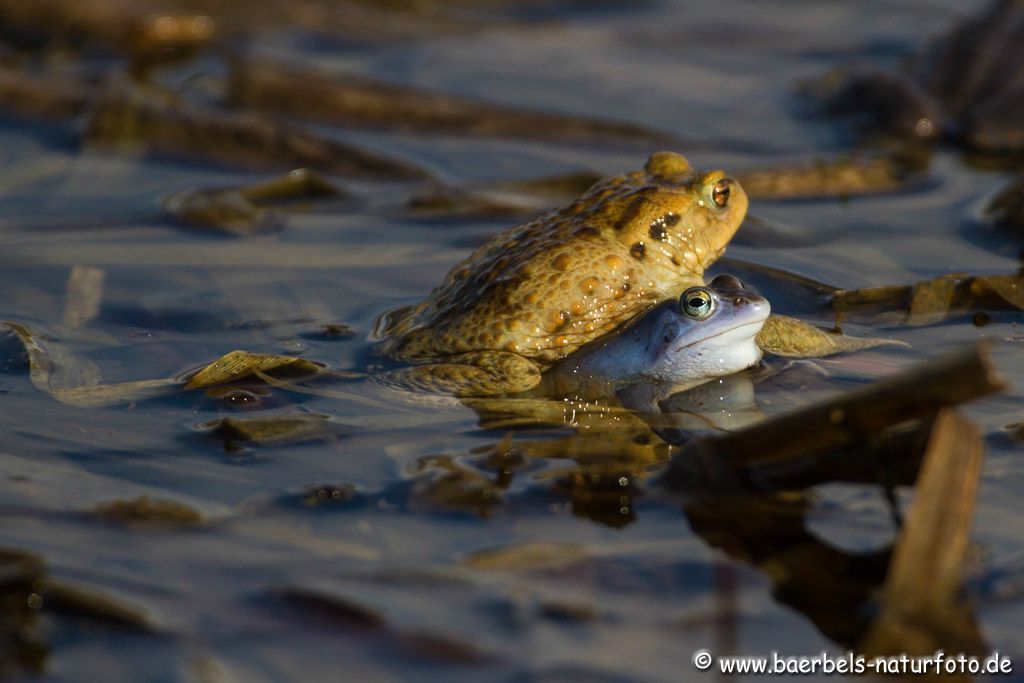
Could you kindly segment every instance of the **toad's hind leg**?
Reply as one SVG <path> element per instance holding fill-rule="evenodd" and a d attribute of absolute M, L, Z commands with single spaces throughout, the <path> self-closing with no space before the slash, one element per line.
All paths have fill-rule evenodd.
<path fill-rule="evenodd" d="M 516 393 L 531 389 L 539 383 L 541 374 L 540 368 L 532 361 L 516 354 L 493 351 L 481 351 L 459 354 L 446 358 L 444 362 L 426 364 L 387 372 L 374 376 L 371 381 L 394 387 L 435 394 L 447 394 L 466 397 Z"/>

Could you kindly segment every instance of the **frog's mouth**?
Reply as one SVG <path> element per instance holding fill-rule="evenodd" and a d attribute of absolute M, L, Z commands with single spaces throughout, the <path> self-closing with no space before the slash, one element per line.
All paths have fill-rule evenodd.
<path fill-rule="evenodd" d="M 672 348 L 671 353 L 676 354 L 681 353 L 687 349 L 700 345 L 706 345 L 718 348 L 754 339 L 763 326 L 767 316 L 763 318 L 729 328 L 717 333 L 693 340 Z M 718 341 L 708 344 L 712 340 Z"/>

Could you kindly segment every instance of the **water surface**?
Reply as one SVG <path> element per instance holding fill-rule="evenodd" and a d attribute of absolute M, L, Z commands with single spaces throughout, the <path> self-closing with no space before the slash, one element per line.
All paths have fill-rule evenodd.
<path fill-rule="evenodd" d="M 41 669 L 15 668 L 10 680 L 138 680 L 167 681 L 416 680 L 659 681 L 698 680 L 689 659 L 694 651 L 803 654 L 844 649 L 805 614 L 773 597 L 773 577 L 744 563 L 717 547 L 723 532 L 743 523 L 713 506 L 696 508 L 652 490 L 639 498 L 597 497 L 572 486 L 571 428 L 483 429 L 475 412 L 462 405 L 404 405 L 359 384 L 333 385 L 350 397 L 274 391 L 256 411 L 239 411 L 199 391 L 102 409 L 70 407 L 35 389 L 23 366 L 0 364 L 0 545 L 40 554 L 54 578 L 140 608 L 155 633 L 70 617 L 52 618 L 41 635 L 49 650 Z M 172 377 L 235 349 L 302 356 L 338 368 L 365 369 L 374 319 L 393 307 L 417 301 L 482 238 L 514 222 L 509 219 L 449 220 L 411 217 L 403 207 L 414 188 L 407 184 L 335 179 L 353 198 L 291 215 L 282 232 L 240 240 L 181 229 L 160 217 L 160 200 L 182 188 L 238 185 L 269 177 L 158 158 L 135 158 L 74 149 L 68 130 L 6 119 L 0 126 L 0 318 L 25 323 L 96 366 L 105 382 Z M 504 103 L 634 122 L 707 143 L 684 151 L 696 167 L 747 168 L 842 151 L 849 141 L 833 124 L 794 117 L 790 88 L 794 80 L 854 60 L 890 62 L 980 3 L 919 0 L 901 3 L 728 2 L 644 2 L 502 13 L 478 30 L 353 47 L 286 34 L 268 36 L 255 48 L 347 70 Z M 941 149 L 923 189 L 862 199 L 752 204 L 751 213 L 789 236 L 785 239 L 736 238 L 728 256 L 847 288 L 908 282 L 956 271 L 985 275 L 1016 271 L 1015 247 L 976 226 L 979 209 L 1008 176 L 967 166 L 955 150 Z M 986 430 L 987 452 L 974 536 L 979 559 L 969 585 L 990 647 L 1015 654 L 1024 646 L 1019 448 L 1004 435 L 1024 407 L 1018 388 L 965 409 Z M 583 145 L 323 129 L 332 135 L 410 160 L 452 184 L 532 178 L 583 169 L 608 174 L 638 168 L 653 146 Z M 1024 386 L 1020 314 L 999 314 L 980 329 L 964 315 L 935 326 L 871 329 L 913 344 L 911 350 L 874 351 L 821 364 L 758 394 L 768 414 L 981 338 L 994 339 L 997 365 L 1014 387 Z M 833 484 L 750 516 L 778 517 L 841 550 L 862 554 L 886 548 L 897 533 L 881 487 Z M 226 443 L 204 426 L 220 416 L 322 415 L 330 429 L 314 438 L 264 444 Z M 205 516 L 198 527 L 140 527 L 96 519 L 95 505 L 142 496 L 183 503 Z M 75 330 L 64 323 L 68 277 L 76 265 L 103 270 L 102 306 L 96 319 Z M 754 272 L 743 276 L 772 294 L 773 308 L 829 325 L 828 315 Z M 332 339 L 319 333 L 330 322 L 353 326 L 355 339 Z M 458 474 L 469 495 L 451 500 L 435 495 Z M 480 477 L 505 487 L 481 499 Z M 531 457 L 534 442 L 550 442 L 548 457 Z M 869 332 L 862 320 L 846 331 Z"/>

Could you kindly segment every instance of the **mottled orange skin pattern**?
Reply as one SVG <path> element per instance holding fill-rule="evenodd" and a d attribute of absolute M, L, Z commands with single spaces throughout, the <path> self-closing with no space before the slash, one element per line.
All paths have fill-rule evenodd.
<path fill-rule="evenodd" d="M 720 171 L 696 172 L 682 155 L 662 151 L 651 156 L 643 170 L 600 180 L 571 205 L 499 233 L 454 268 L 422 303 L 393 312 L 384 329 L 383 353 L 400 360 L 437 364 L 462 354 L 492 352 L 500 356 L 516 355 L 515 367 L 527 358 L 541 371 L 583 345 L 607 333 L 659 301 L 678 295 L 686 287 L 703 283 L 703 270 L 718 258 L 744 218 L 748 203 L 742 188 Z M 713 188 L 725 178 L 728 182 L 728 201 L 721 207 L 714 202 Z"/>

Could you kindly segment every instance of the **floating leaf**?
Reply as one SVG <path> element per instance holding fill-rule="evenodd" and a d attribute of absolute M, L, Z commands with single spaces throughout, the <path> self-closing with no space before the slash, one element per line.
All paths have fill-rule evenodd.
<path fill-rule="evenodd" d="M 283 228 L 285 223 L 284 216 L 278 212 L 258 207 L 241 192 L 235 189 L 201 190 L 190 189 L 178 192 L 170 196 L 164 203 L 164 211 L 176 220 L 186 225 L 210 229 L 237 236 L 250 236 L 272 232 Z"/>
<path fill-rule="evenodd" d="M 961 312 L 1016 310 L 1024 310 L 1024 276 L 1019 274 L 1005 275 L 976 276 L 960 273 L 952 273 L 906 285 L 897 285 L 850 290 L 841 290 L 833 293 L 831 302 L 834 310 L 840 313 L 874 314 L 890 312 L 904 314 L 903 322 L 913 325 L 935 324 L 953 314 Z"/>
<path fill-rule="evenodd" d="M 42 339 L 23 324 L 11 321 L 0 321 L 0 326 L 5 327 L 16 335 L 23 345 L 29 360 L 30 378 L 37 389 L 51 393 L 65 389 L 92 386 L 97 385 L 101 377 L 98 368 L 90 362 L 73 354 L 58 343 Z"/>
<path fill-rule="evenodd" d="M 306 168 L 299 168 L 266 181 L 237 188 L 240 193 L 250 200 L 263 204 L 276 203 L 295 200 L 331 197 L 336 197 L 346 194 L 341 189 L 316 172 Z"/>
<path fill-rule="evenodd" d="M 185 385 L 185 389 L 201 388 L 237 380 L 253 375 L 258 372 L 298 376 L 316 375 L 322 372 L 325 366 L 299 357 L 257 353 L 237 350 L 225 355 L 192 374 Z"/>
<path fill-rule="evenodd" d="M 353 598 L 339 593 L 298 586 L 283 586 L 270 589 L 271 594 L 278 599 L 304 612 L 328 619 L 340 626 L 373 630 L 385 629 L 388 625 L 385 615 L 380 611 Z"/>
<path fill-rule="evenodd" d="M 308 166 L 329 172 L 372 179 L 399 180 L 427 179 L 427 172 L 411 164 L 360 149 L 295 125 L 258 112 L 227 112 L 223 110 L 156 101 L 145 93 L 128 89 L 104 93 L 90 113 L 86 124 L 85 142 L 96 147 L 202 159 L 235 167 L 264 168 Z"/>
<path fill-rule="evenodd" d="M 831 333 L 792 317 L 772 314 L 768 319 L 756 339 L 757 343 L 765 352 L 784 357 L 801 358 L 811 358 L 861 350 L 882 345 L 909 346 L 904 342 L 892 339 L 852 337 L 840 334 Z"/>
<path fill-rule="evenodd" d="M 947 276 L 919 282 L 914 285 L 909 306 L 909 314 L 906 321 L 908 325 L 919 326 L 934 324 L 942 321 L 948 314 L 954 299 L 958 276 Z"/>
<path fill-rule="evenodd" d="M 108 384 L 100 384 L 92 386 L 70 387 L 51 390 L 51 395 L 61 402 L 79 407 L 95 408 L 150 399 L 170 394 L 180 390 L 183 386 L 181 381 L 176 379 L 154 379 Z"/>
<path fill-rule="evenodd" d="M 63 403 L 79 407 L 100 407 L 152 398 L 177 391 L 181 386 L 181 381 L 173 379 L 158 379 L 101 385 L 99 369 L 92 363 L 72 353 L 57 342 L 42 339 L 23 324 L 10 321 L 0 321 L 0 326 L 12 331 L 22 343 L 28 356 L 30 377 L 37 389 L 44 391 Z"/>
<path fill-rule="evenodd" d="M 170 526 L 194 526 L 203 522 L 202 514 L 191 507 L 175 501 L 154 499 L 144 495 L 133 499 L 110 501 L 94 506 L 93 511 L 96 516 L 103 520 L 120 522 L 131 525 Z"/>
<path fill-rule="evenodd" d="M 433 91 L 413 88 L 343 73 L 328 73 L 309 64 L 289 64 L 268 59 L 247 58 L 235 62 L 231 77 L 229 97 L 232 104 L 325 121 L 332 124 L 422 132 L 497 137 L 505 136 L 604 143 L 609 140 L 665 143 L 673 141 L 672 136 L 633 124 L 565 114 L 555 114 L 477 101 Z"/>
<path fill-rule="evenodd" d="M 462 565 L 475 569 L 494 571 L 557 571 L 572 565 L 588 557 L 591 553 L 585 545 L 573 543 L 537 542 L 519 544 L 501 548 L 473 553 L 463 560 Z"/>
<path fill-rule="evenodd" d="M 477 217 L 485 218 L 494 217 L 511 217 L 535 211 L 540 207 L 532 206 L 521 198 L 498 194 L 484 190 L 476 190 L 444 186 L 436 186 L 411 198 L 406 206 L 417 214 L 441 214 L 446 216 Z"/>
<path fill-rule="evenodd" d="M 303 167 L 264 182 L 232 188 L 190 189 L 177 192 L 164 201 L 163 209 L 167 214 L 184 224 L 211 229 L 238 236 L 249 236 L 262 234 L 284 228 L 285 218 L 282 212 L 265 208 L 269 205 L 292 200 L 338 196 L 343 192 L 315 172 Z"/>
<path fill-rule="evenodd" d="M 990 291 L 995 293 L 1006 302 L 1019 309 L 1024 310 L 1024 279 L 1019 275 L 995 275 L 974 278 L 971 284 L 971 293 L 979 296 Z"/>
<path fill-rule="evenodd" d="M 822 160 L 809 164 L 763 170 L 752 170 L 736 172 L 737 179 L 750 197 L 758 199 L 802 199 L 824 197 L 844 197 L 889 192 L 902 189 L 915 177 L 911 174 L 921 166 L 919 160 L 909 161 L 895 156 L 842 158 L 831 160 Z"/>
<path fill-rule="evenodd" d="M 300 441 L 319 438 L 342 432 L 345 428 L 330 421 L 327 416 L 314 414 L 300 414 L 242 418 L 226 417 L 204 423 L 199 426 L 213 435 L 223 439 L 228 450 L 234 442 L 272 443 Z"/>
<path fill-rule="evenodd" d="M 79 618 L 87 619 L 144 633 L 156 633 L 160 628 L 151 615 L 145 609 L 108 594 L 89 588 L 81 587 L 51 580 L 47 580 L 41 592 L 41 609 Z"/>
<path fill-rule="evenodd" d="M 343 323 L 327 323 L 320 326 L 318 330 L 307 332 L 300 334 L 303 338 L 321 341 L 346 341 L 355 338 L 358 334 L 357 330 L 351 326 Z"/>
<path fill-rule="evenodd" d="M 479 471 L 460 463 L 450 456 L 425 457 L 417 463 L 418 470 L 417 477 L 411 491 L 411 504 L 415 507 L 423 506 L 431 508 L 466 510 L 486 517 L 492 508 L 501 501 L 504 489 Z"/>

